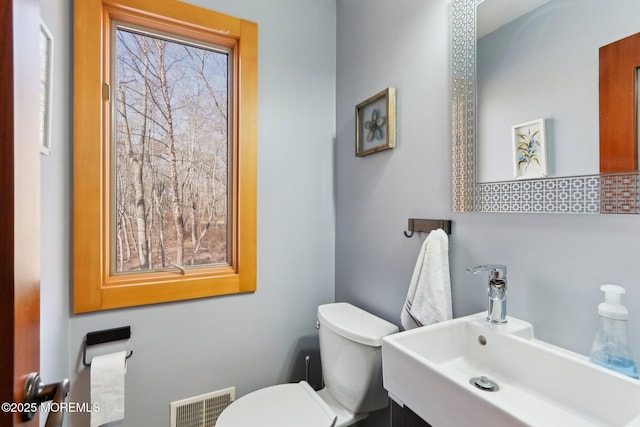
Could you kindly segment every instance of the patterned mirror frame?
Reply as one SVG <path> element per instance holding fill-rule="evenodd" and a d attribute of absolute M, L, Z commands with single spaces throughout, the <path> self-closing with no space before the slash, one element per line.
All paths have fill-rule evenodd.
<path fill-rule="evenodd" d="M 584 214 L 635 214 L 639 213 L 638 198 L 639 179 L 637 172 L 602 174 L 482 183 L 477 183 L 475 162 L 476 152 L 476 0 L 452 0 L 450 30 L 450 78 L 452 118 L 452 211 L 458 212 L 561 213 Z"/>

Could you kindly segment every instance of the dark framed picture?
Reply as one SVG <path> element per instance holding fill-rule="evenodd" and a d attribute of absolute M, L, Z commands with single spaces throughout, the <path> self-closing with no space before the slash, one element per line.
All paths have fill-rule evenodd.
<path fill-rule="evenodd" d="M 396 108 L 395 89 L 390 87 L 367 99 L 356 106 L 356 134 L 355 155 L 359 157 L 393 148 L 395 147 L 396 127 Z"/>

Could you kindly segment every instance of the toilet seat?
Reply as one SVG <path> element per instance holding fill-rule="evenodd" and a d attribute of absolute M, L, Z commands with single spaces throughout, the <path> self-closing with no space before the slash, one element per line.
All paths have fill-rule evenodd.
<path fill-rule="evenodd" d="M 312 388 L 304 381 L 297 383 L 280 384 L 255 391 L 240 398 L 223 410 L 216 423 L 216 427 L 244 427 L 267 426 L 290 427 L 334 427 L 337 416 Z"/>

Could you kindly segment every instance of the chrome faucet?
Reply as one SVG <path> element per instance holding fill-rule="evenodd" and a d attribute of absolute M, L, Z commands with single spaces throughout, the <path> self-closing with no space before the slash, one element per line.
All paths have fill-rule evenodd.
<path fill-rule="evenodd" d="M 467 268 L 466 271 L 473 274 L 488 270 L 489 272 L 488 295 L 488 307 L 487 320 L 492 323 L 507 323 L 506 317 L 507 289 L 506 266 L 502 265 L 480 265 L 475 267 Z"/>

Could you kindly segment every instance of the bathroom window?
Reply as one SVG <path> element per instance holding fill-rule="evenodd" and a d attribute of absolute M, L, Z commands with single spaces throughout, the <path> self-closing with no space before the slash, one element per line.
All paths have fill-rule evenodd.
<path fill-rule="evenodd" d="M 112 188 L 110 237 L 114 242 L 110 253 L 112 274 L 129 274 L 174 269 L 229 265 L 229 195 L 229 163 L 232 159 L 229 150 L 229 106 L 228 88 L 231 84 L 229 62 L 230 50 L 226 47 L 193 42 L 182 38 L 169 38 L 143 28 L 116 23 L 112 29 L 114 44 L 112 63 L 114 71 L 110 84 L 113 129 L 110 154 L 114 166 L 111 181 Z"/>
<path fill-rule="evenodd" d="M 256 290 L 256 162 L 257 24 L 172 0 L 121 0 L 102 4 L 101 0 L 75 0 L 74 17 L 74 311 L 83 312 Z"/>

